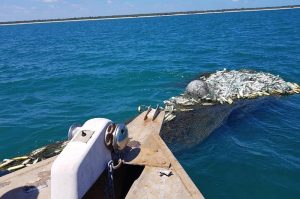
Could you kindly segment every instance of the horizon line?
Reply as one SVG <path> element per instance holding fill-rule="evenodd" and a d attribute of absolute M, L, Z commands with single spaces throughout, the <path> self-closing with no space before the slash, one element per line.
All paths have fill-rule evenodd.
<path fill-rule="evenodd" d="M 108 20 L 139 18 L 162 17 L 175 16 L 194 15 L 207 14 L 233 13 L 234 12 L 244 12 L 265 11 L 278 10 L 299 9 L 300 5 L 288 5 L 286 6 L 277 6 L 267 7 L 245 8 L 241 8 L 221 9 L 209 10 L 187 11 L 170 12 L 160 13 L 155 13 L 135 14 L 121 15 L 101 16 L 79 17 L 67 18 L 45 19 L 28 20 L 20 21 L 12 21 L 0 22 L 0 26 L 18 25 L 33 24 L 55 23 L 72 22 L 85 21 Z"/>

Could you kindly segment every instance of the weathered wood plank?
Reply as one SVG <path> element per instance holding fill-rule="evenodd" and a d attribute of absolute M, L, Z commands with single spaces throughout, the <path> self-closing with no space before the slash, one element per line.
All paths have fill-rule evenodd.
<path fill-rule="evenodd" d="M 204 198 L 177 160 L 159 135 L 164 118 L 164 112 L 163 110 L 153 122 L 151 117 L 144 121 L 146 112 L 142 113 L 128 125 L 129 136 L 132 137 L 131 142 L 135 144 L 132 148 L 138 148 L 140 153 L 136 153 L 134 159 L 131 158 L 125 162 L 127 164 L 142 165 L 146 166 L 143 172 L 133 185 L 128 193 L 127 198 L 145 197 L 145 194 L 148 194 L 146 198 Z M 159 175 L 159 170 L 164 170 L 166 169 L 172 171 L 173 175 L 168 177 Z M 139 146 L 135 143 L 141 143 Z M 130 152 L 126 154 L 130 156 Z"/>
<path fill-rule="evenodd" d="M 20 170 L 8 175 L 4 176 L 0 178 L 0 199 L 17 199 L 21 198 L 32 199 L 39 199 L 50 198 L 50 177 L 51 167 L 53 162 L 56 157 L 48 159 Z"/>

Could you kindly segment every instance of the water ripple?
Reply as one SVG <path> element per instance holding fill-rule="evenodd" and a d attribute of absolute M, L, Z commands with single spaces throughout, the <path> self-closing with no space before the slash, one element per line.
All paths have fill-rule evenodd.
<path fill-rule="evenodd" d="M 0 130 L 1 134 L 0 145 L 0 158 L 6 158 L 22 154 L 47 143 L 66 138 L 67 129 L 73 122 L 83 122 L 92 117 L 107 117 L 118 122 L 134 117 L 136 113 L 136 107 L 141 104 L 157 104 L 182 92 L 187 82 L 196 77 L 201 73 L 214 71 L 224 68 L 233 69 L 248 68 L 277 74 L 289 81 L 299 82 L 300 72 L 300 28 L 299 23 L 300 9 L 264 12 L 253 12 L 133 19 L 28 25 L 0 27 Z M 199 146 L 176 153 L 177 157 L 207 198 L 299 198 L 300 160 L 300 100 L 299 95 L 269 99 L 255 108 L 236 110 L 227 121 Z"/>

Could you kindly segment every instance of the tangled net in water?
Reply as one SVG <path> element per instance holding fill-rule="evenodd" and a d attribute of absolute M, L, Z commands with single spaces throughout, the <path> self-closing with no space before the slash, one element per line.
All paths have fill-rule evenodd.
<path fill-rule="evenodd" d="M 0 160 L 0 177 L 9 173 L 12 172 L 16 171 L 25 167 L 28 167 L 37 163 L 40 161 L 47 159 L 59 154 L 64 148 L 67 145 L 68 141 L 58 141 L 58 142 L 50 144 L 46 146 L 37 149 L 26 155 L 9 159 L 5 159 L 1 162 Z"/>
<path fill-rule="evenodd" d="M 221 126 L 224 121 L 229 117 L 234 110 L 253 110 L 261 104 L 266 102 L 269 98 L 263 96 L 288 95 L 300 92 L 300 87 L 295 83 L 286 82 L 278 76 L 269 73 L 246 70 L 235 70 L 227 71 L 227 69 L 204 75 L 188 84 L 183 94 L 173 97 L 168 100 L 164 101 L 165 105 L 165 116 L 160 135 L 170 148 L 174 151 L 179 151 L 185 148 L 188 148 L 200 143 L 216 129 Z"/>
<path fill-rule="evenodd" d="M 269 73 L 261 72 L 256 72 L 247 70 L 239 71 L 234 70 L 230 71 L 223 70 L 210 75 L 208 78 L 202 77 L 201 79 L 206 82 L 211 91 L 208 96 L 215 100 L 219 101 L 220 103 L 225 102 L 231 103 L 233 101 L 230 99 L 243 98 L 255 98 L 259 96 L 263 96 L 275 94 L 286 94 L 299 93 L 300 89 L 298 85 L 294 83 L 287 82 L 278 76 L 273 75 Z"/>
<path fill-rule="evenodd" d="M 249 99 L 256 98 L 260 96 L 277 95 L 285 95 L 289 94 L 300 93 L 300 87 L 298 84 L 284 81 L 283 79 L 278 76 L 269 73 L 263 72 L 259 72 L 248 70 L 229 70 L 224 69 L 224 70 L 213 73 L 207 76 L 202 76 L 197 80 L 190 82 L 187 87 L 185 93 L 180 96 L 174 97 L 170 99 L 165 101 L 166 105 L 178 104 L 185 105 L 193 105 L 199 103 L 205 103 L 209 102 L 214 103 L 227 103 L 232 104 L 235 99 Z"/>
<path fill-rule="evenodd" d="M 224 69 L 224 70 L 202 76 L 198 79 L 193 81 L 188 84 L 184 93 L 179 96 L 172 97 L 168 100 L 164 100 L 166 114 L 165 123 L 175 118 L 175 112 L 191 111 L 196 106 L 204 106 L 222 104 L 227 103 L 232 104 L 239 99 L 254 99 L 262 96 L 279 95 L 287 95 L 300 93 L 300 87 L 298 84 L 285 81 L 277 75 L 278 76 L 264 72 L 258 72 L 251 70 L 228 70 Z"/>

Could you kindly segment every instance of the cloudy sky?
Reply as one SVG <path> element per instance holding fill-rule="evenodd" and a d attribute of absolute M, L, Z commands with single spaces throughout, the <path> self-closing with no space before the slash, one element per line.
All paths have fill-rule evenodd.
<path fill-rule="evenodd" d="M 97 16 L 131 14 L 143 13 L 160 12 L 182 11 L 199 10 L 230 8 L 253 7 L 289 5 L 300 5 L 300 0 L 0 0 L 0 21 L 28 20 L 35 19 L 65 18 L 72 17 Z"/>

